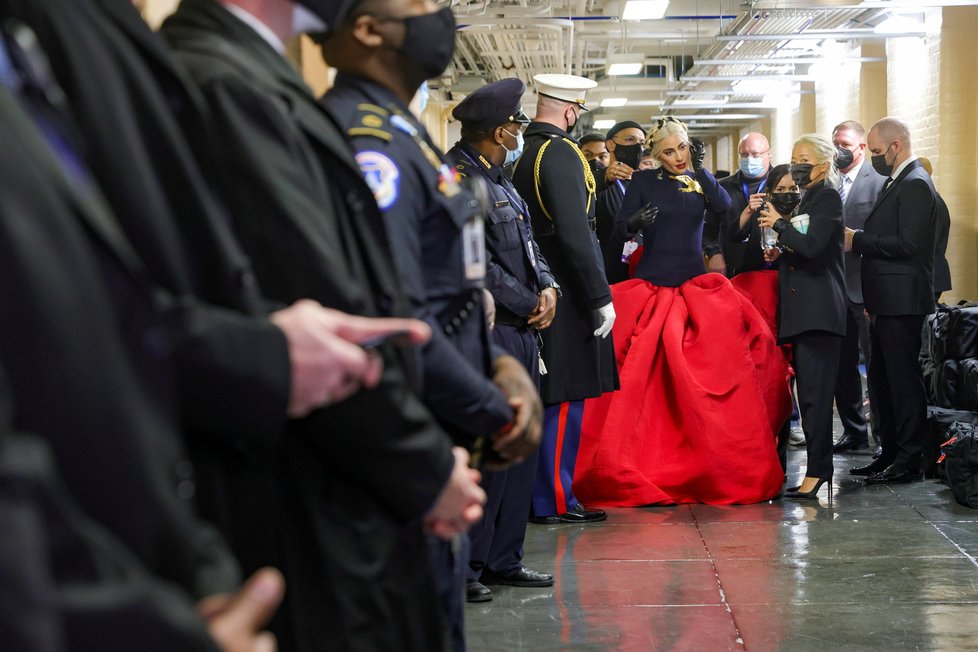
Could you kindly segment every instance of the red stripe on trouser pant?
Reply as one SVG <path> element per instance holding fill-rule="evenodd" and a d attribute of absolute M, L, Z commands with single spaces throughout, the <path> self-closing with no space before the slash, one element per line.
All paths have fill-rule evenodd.
<path fill-rule="evenodd" d="M 567 402 L 563 402 L 560 407 L 557 429 L 557 438 L 555 447 L 554 466 L 553 471 L 554 481 L 556 514 L 562 514 L 566 513 L 566 502 L 561 480 L 561 461 L 568 409 L 570 404 Z"/>

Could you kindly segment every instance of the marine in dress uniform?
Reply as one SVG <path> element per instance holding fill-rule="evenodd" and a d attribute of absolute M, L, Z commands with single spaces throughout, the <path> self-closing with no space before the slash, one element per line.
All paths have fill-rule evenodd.
<path fill-rule="evenodd" d="M 486 287 L 493 296 L 496 308 L 492 340 L 522 362 L 535 383 L 539 382 L 537 331 L 549 326 L 557 306 L 558 287 L 533 237 L 528 208 L 505 173 L 503 166 L 516 160 L 521 153 L 523 144 L 521 131 L 531 120 L 522 112 L 520 102 L 526 87 L 520 79 L 509 78 L 485 86 L 467 96 L 453 111 L 453 116 L 462 123 L 462 138 L 447 154 L 463 177 L 484 179 L 491 199 L 486 228 L 487 268 Z M 467 599 L 471 602 L 485 602 L 493 597 L 486 584 L 503 584 L 515 586 L 551 586 L 554 576 L 528 569 L 522 564 L 526 521 L 534 481 L 537 456 L 535 452 L 519 464 L 502 471 L 485 471 L 482 482 L 488 496 L 484 519 L 470 531 L 471 550 L 467 582 Z"/>
<path fill-rule="evenodd" d="M 390 238 L 394 244 L 394 262 L 410 300 L 414 316 L 431 324 L 434 336 L 421 350 L 424 402 L 452 434 L 456 443 L 488 454 L 495 450 L 478 444 L 479 439 L 490 441 L 511 422 L 523 433 L 529 432 L 509 403 L 516 385 L 523 386 L 521 414 L 540 405 L 531 379 L 519 361 L 491 345 L 483 300 L 486 258 L 482 207 L 460 182 L 461 178 L 407 106 L 419 85 L 447 68 L 454 50 L 455 19 L 449 7 L 429 13 L 397 15 L 402 9 L 395 2 L 371 4 L 370 12 L 322 37 L 325 58 L 339 70 L 333 88 L 323 97 L 322 104 L 345 131 L 367 184 L 372 188 Z M 430 549 L 453 649 L 464 649 L 462 591 L 468 556 L 447 549 L 442 542 L 432 540 Z M 368 23 L 384 35 L 384 44 L 361 41 L 356 27 Z M 393 21 L 405 23 L 399 43 L 387 28 Z M 536 446 L 535 440 L 518 457 L 528 455 Z"/>
<path fill-rule="evenodd" d="M 542 333 L 542 358 L 549 372 L 541 381 L 541 396 L 546 407 L 544 426 L 530 519 L 539 522 L 585 522 L 606 519 L 604 511 L 587 511 L 573 495 L 572 485 L 585 399 L 619 388 L 612 340 L 608 336 L 614 321 L 614 310 L 597 239 L 595 235 L 595 180 L 588 164 L 567 131 L 573 128 L 584 106 L 585 91 L 595 85 L 593 81 L 570 75 L 536 75 L 538 99 L 536 120 L 525 130 L 525 151 L 514 172 L 513 184 L 528 203 L 534 235 L 562 291 L 561 306 L 551 327 Z"/>

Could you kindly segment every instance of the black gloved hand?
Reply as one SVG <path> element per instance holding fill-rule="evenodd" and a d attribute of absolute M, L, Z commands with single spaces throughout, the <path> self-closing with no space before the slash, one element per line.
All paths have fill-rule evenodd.
<path fill-rule="evenodd" d="M 627 221 L 627 228 L 629 233 L 637 233 L 654 223 L 659 210 L 650 202 L 638 210 L 629 217 Z"/>
<path fill-rule="evenodd" d="M 703 169 L 703 165 L 706 153 L 706 148 L 704 142 L 697 138 L 692 138 L 689 143 L 690 161 L 694 173 Z"/>

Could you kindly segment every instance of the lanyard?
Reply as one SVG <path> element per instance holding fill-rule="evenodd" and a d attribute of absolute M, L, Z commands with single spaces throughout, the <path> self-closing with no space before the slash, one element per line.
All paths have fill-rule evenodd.
<path fill-rule="evenodd" d="M 749 189 L 747 181 L 742 181 L 742 185 L 743 191 L 745 197 L 749 202 L 750 196 Z M 766 184 L 766 177 L 758 187 L 757 192 L 760 193 L 764 188 Z"/>

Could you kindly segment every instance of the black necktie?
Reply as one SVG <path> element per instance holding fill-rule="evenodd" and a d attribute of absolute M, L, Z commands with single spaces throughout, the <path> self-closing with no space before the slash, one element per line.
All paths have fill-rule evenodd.
<path fill-rule="evenodd" d="M 884 183 L 882 190 L 885 191 L 893 181 L 892 177 L 887 177 Z"/>

